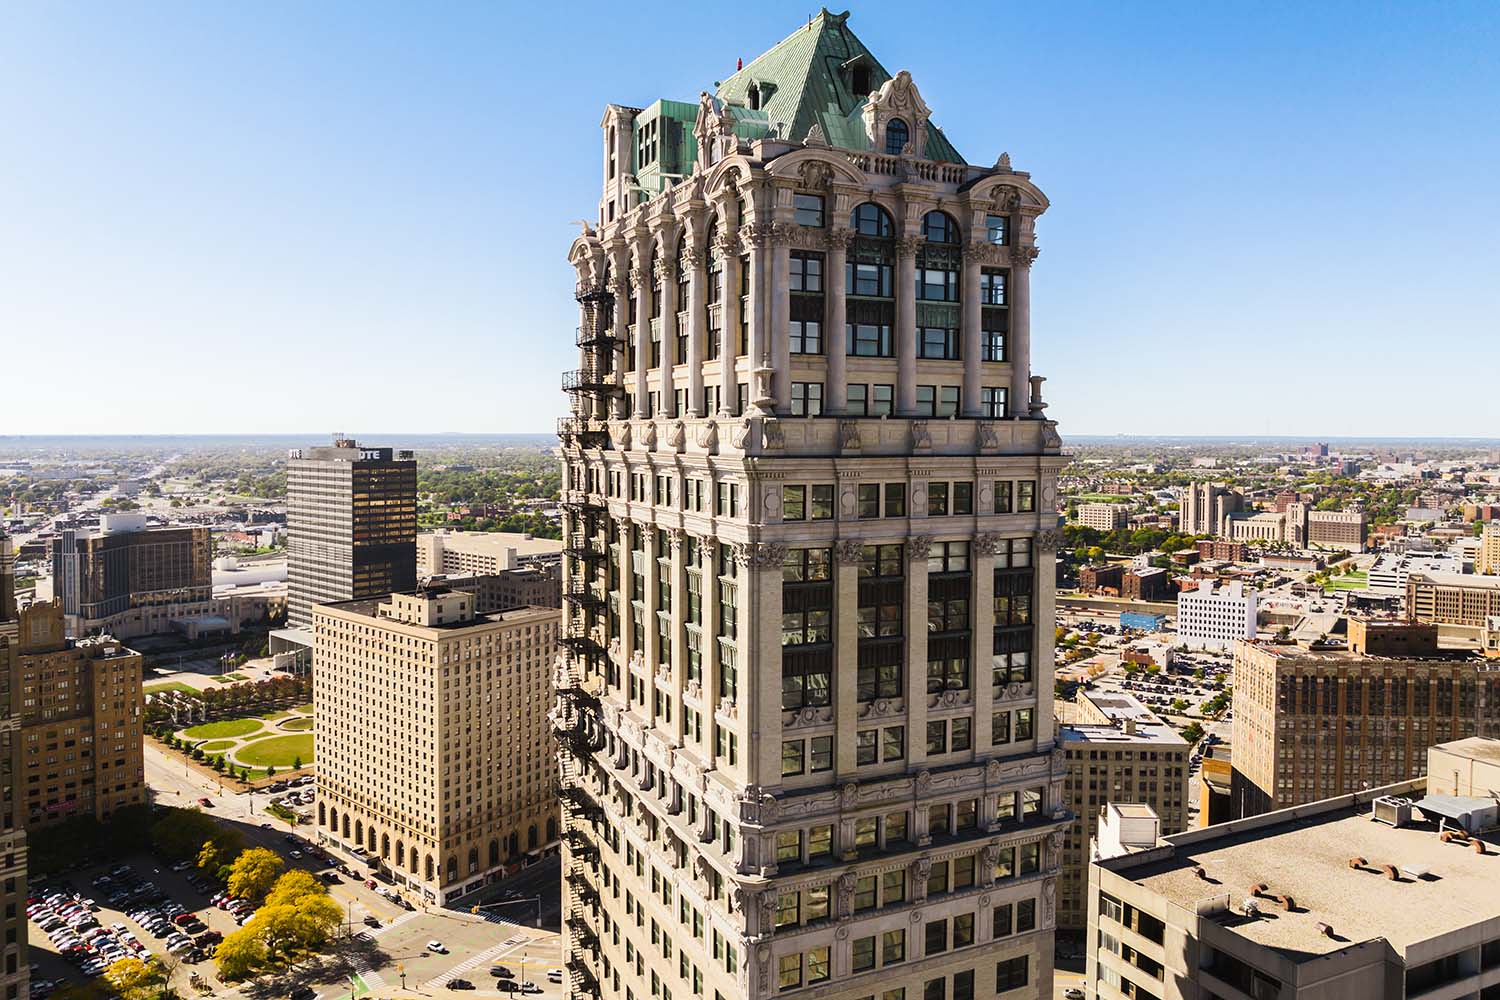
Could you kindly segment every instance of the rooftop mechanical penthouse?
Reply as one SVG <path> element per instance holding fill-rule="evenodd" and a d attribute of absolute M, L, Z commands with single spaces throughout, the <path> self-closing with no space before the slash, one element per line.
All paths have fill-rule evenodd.
<path fill-rule="evenodd" d="M 569 990 L 574 997 L 1050 997 L 1057 868 L 1068 816 L 1052 722 L 1052 635 L 1056 474 L 1066 460 L 1030 369 L 1029 271 L 1046 196 L 1002 154 L 992 168 L 967 165 L 944 134 L 910 73 L 891 74 L 850 32 L 846 16 L 823 12 L 695 101 L 607 106 L 601 123 L 603 190 L 597 219 L 571 246 L 579 300 L 578 368 L 563 377 L 573 411 L 560 425 L 564 457 L 564 623 L 556 709 L 564 815 L 564 900 Z"/>

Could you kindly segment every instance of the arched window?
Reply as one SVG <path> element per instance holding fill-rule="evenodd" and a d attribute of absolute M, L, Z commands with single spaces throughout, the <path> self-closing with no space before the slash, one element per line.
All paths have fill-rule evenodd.
<path fill-rule="evenodd" d="M 390 858 L 391 843 L 388 834 L 381 834 L 381 856 L 384 860 Z"/>
<path fill-rule="evenodd" d="M 900 155 L 909 141 L 909 129 L 907 123 L 902 118 L 892 118 L 886 125 L 886 144 L 885 151 L 887 155 Z"/>
<path fill-rule="evenodd" d="M 329 825 L 327 809 L 325 804 L 320 802 L 318 805 L 318 825 L 321 827 Z"/>
<path fill-rule="evenodd" d="M 498 840 L 492 839 L 489 843 L 488 851 L 489 863 L 490 868 L 500 865 L 500 846 Z"/>
<path fill-rule="evenodd" d="M 367 848 L 372 853 L 376 852 L 377 842 L 377 832 L 373 826 L 368 829 L 368 839 Z"/>
<path fill-rule="evenodd" d="M 356 820 L 355 825 L 355 835 L 354 839 L 357 845 L 363 846 L 364 840 L 364 829 L 362 820 Z"/>
<path fill-rule="evenodd" d="M 915 297 L 918 301 L 917 312 L 916 350 L 918 359 L 939 360 L 960 360 L 961 318 L 959 305 L 962 264 L 959 227 L 951 217 L 942 211 L 931 211 L 923 219 L 924 240 L 918 250 L 915 266 Z"/>
<path fill-rule="evenodd" d="M 528 849 L 532 849 L 536 848 L 538 841 L 538 829 L 534 824 L 529 827 L 528 834 Z"/>
<path fill-rule="evenodd" d="M 342 837 L 347 840 L 350 836 L 350 820 L 347 812 L 342 818 Z"/>
<path fill-rule="evenodd" d="M 548 843 L 557 840 L 557 822 L 556 818 L 549 818 L 546 827 L 547 837 Z"/>
<path fill-rule="evenodd" d="M 714 253 L 713 249 L 719 235 L 719 219 L 715 218 L 710 225 L 704 247 L 706 266 L 703 306 L 705 313 L 707 359 L 716 359 L 721 355 L 722 335 L 722 309 L 714 308 L 720 304 L 723 261 L 721 256 Z"/>
<path fill-rule="evenodd" d="M 479 869 L 479 853 L 477 848 L 470 848 L 468 859 L 469 864 L 468 873 L 473 874 Z"/>
<path fill-rule="evenodd" d="M 447 859 L 446 866 L 446 877 L 449 882 L 457 881 L 458 875 L 458 864 L 456 856 L 451 856 Z"/>
<path fill-rule="evenodd" d="M 406 857 L 404 845 L 404 841 L 397 839 L 395 847 L 395 862 L 397 867 L 404 867 L 406 863 Z"/>
<path fill-rule="evenodd" d="M 848 251 L 845 268 L 846 313 L 845 354 L 861 357 L 894 357 L 893 325 L 895 304 L 893 282 L 895 258 L 894 228 L 890 215 L 879 205 L 866 201 L 851 212 L 850 225 L 855 234 Z M 849 412 L 853 415 L 873 415 L 892 412 L 891 388 L 889 383 L 867 387 L 863 384 L 850 387 Z M 866 389 L 873 389 L 883 402 L 877 406 Z"/>
<path fill-rule="evenodd" d="M 425 878 L 429 881 L 433 879 L 435 867 L 433 856 L 429 853 L 425 858 Z"/>

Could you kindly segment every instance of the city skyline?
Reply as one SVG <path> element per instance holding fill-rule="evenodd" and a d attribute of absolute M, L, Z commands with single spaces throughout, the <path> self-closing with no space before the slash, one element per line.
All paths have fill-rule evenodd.
<path fill-rule="evenodd" d="M 610 20 L 456 4 L 440 20 L 397 7 L 103 10 L 67 5 L 13 10 L 0 49 L 0 107 L 22 137 L 0 168 L 0 306 L 7 368 L 40 374 L 56 363 L 58 347 L 148 386 L 172 356 L 173 391 L 140 394 L 124 414 L 90 397 L 52 407 L 49 378 L 20 378 L 1 433 L 231 431 L 391 424 L 386 395 L 362 391 L 370 382 L 441 387 L 444 404 L 411 421 L 438 430 L 545 431 L 566 406 L 554 376 L 572 350 L 571 280 L 560 254 L 578 231 L 554 206 L 588 203 L 596 93 L 688 99 L 794 29 L 811 10 L 778 3 L 737 13 L 734 35 L 709 45 L 698 23 L 660 16 L 627 72 L 554 55 L 601 48 Z M 1499 301 L 1488 280 L 1500 258 L 1490 238 L 1500 207 L 1485 169 L 1500 142 L 1491 123 L 1499 73 L 1486 58 L 1500 17 L 1477 4 L 1411 14 L 1338 4 L 1310 11 L 1113 10 L 1100 6 L 1005 13 L 993 70 L 983 55 L 910 42 L 910 18 L 888 3 L 855 10 L 861 34 L 916 74 L 960 154 L 1009 150 L 1017 168 L 1047 177 L 1061 208 L 1050 216 L 1034 298 L 1049 320 L 1033 360 L 1065 435 L 1191 431 L 1208 435 L 1432 436 L 1486 416 L 1481 395 L 1444 391 L 1435 407 L 1392 406 L 1414 383 L 1452 381 L 1450 354 L 1412 349 L 1413 336 L 1473 343 Z M 1154 385 L 1196 407 L 1120 407 L 1120 389 Z M 1393 269 L 1367 263 L 1392 232 L 1422 247 Z"/>

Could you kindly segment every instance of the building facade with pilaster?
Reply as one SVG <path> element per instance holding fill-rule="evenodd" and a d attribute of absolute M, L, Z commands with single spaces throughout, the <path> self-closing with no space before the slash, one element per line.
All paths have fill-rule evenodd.
<path fill-rule="evenodd" d="M 967 165 L 938 128 L 909 73 L 889 74 L 848 30 L 847 16 L 824 12 L 697 100 L 605 109 L 600 212 L 569 251 L 578 281 L 580 368 L 563 376 L 574 410 L 560 425 L 564 460 L 564 628 L 557 676 L 568 986 L 571 996 L 946 998 L 1051 996 L 1057 872 L 1068 815 L 1051 715 L 1057 473 L 1066 460 L 1030 366 L 1029 271 L 1046 196 L 1002 154 L 993 168 Z"/>

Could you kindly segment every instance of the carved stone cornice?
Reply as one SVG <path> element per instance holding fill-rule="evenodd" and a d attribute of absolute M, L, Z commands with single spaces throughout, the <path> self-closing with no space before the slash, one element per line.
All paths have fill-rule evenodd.
<path fill-rule="evenodd" d="M 743 548 L 745 564 L 751 568 L 760 569 L 780 568 L 786 557 L 787 546 L 780 543 L 757 542 L 735 547 L 737 560 L 741 558 L 741 548 Z"/>
<path fill-rule="evenodd" d="M 1029 268 L 1033 263 L 1039 254 L 1039 248 L 1032 246 L 1015 245 L 1011 247 L 1010 257 L 1012 264 L 1019 267 Z"/>
<path fill-rule="evenodd" d="M 934 537 L 926 534 L 909 537 L 907 541 L 907 556 L 910 561 L 919 561 L 924 560 L 928 557 Z"/>
<path fill-rule="evenodd" d="M 992 556 L 998 553 L 1005 543 L 1004 536 L 994 533 L 986 533 L 976 536 L 972 544 L 974 554 L 984 556 Z"/>
<path fill-rule="evenodd" d="M 646 286 L 646 275 L 644 267 L 633 265 L 629 270 L 628 274 L 629 280 L 629 286 L 638 290 Z"/>
<path fill-rule="evenodd" d="M 982 264 L 1003 264 L 1007 256 L 1006 248 L 983 240 L 969 242 L 962 247 L 962 256 L 965 261 L 975 261 Z"/>
<path fill-rule="evenodd" d="M 804 232 L 804 228 L 791 223 L 781 222 L 772 222 L 770 236 L 771 244 L 776 247 L 789 247 L 796 243 Z"/>
<path fill-rule="evenodd" d="M 674 279 L 676 270 L 675 262 L 663 256 L 657 256 L 653 262 L 653 277 L 657 284 L 668 284 Z"/>
<path fill-rule="evenodd" d="M 1063 533 L 1060 529 L 1054 528 L 1038 531 L 1034 539 L 1034 547 L 1039 552 L 1056 552 L 1061 545 L 1063 540 Z"/>
<path fill-rule="evenodd" d="M 895 249 L 898 257 L 914 257 L 925 241 L 921 236 L 901 236 L 894 241 Z"/>

